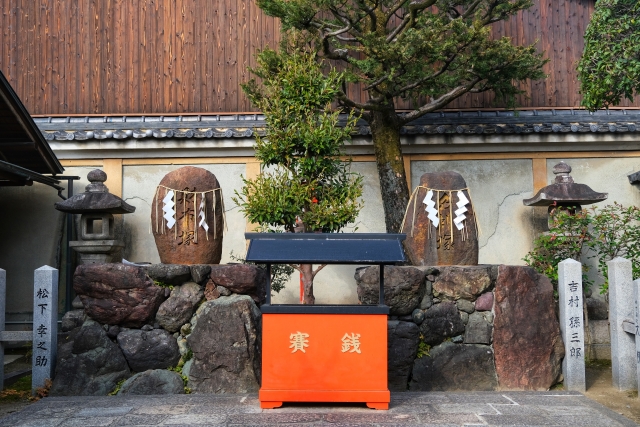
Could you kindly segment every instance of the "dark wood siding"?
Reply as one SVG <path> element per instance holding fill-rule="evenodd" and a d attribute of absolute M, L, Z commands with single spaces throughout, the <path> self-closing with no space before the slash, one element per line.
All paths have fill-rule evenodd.
<path fill-rule="evenodd" d="M 167 114 L 218 112 L 244 112 L 253 110 L 238 85 L 250 78 L 247 67 L 255 65 L 254 53 L 267 45 L 276 47 L 279 37 L 279 24 L 272 18 L 266 17 L 257 7 L 254 0 L 37 0 L 1 0 L 0 22 L 0 67 L 31 113 L 35 115 L 80 114 Z M 583 48 L 582 36 L 593 8 L 594 0 L 535 0 L 533 7 L 509 21 L 495 24 L 494 35 L 512 37 L 518 44 L 538 42 L 539 49 L 544 50 L 551 59 L 545 70 L 550 76 L 545 80 L 522 85 L 529 95 L 520 99 L 522 108 L 557 108 L 578 106 L 580 101 L 574 66 Z M 493 96 L 488 93 L 467 96 L 453 102 L 449 107 L 455 109 L 493 108 Z M 348 88 L 351 95 L 359 94 L 360 87 Z"/>

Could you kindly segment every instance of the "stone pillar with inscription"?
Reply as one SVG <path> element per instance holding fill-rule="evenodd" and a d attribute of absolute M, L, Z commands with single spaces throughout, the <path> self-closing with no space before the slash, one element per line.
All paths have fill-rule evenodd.
<path fill-rule="evenodd" d="M 572 259 L 566 259 L 558 264 L 558 287 L 560 314 L 560 327 L 565 348 L 565 355 L 562 365 L 565 386 L 566 390 L 584 392 L 586 388 L 584 350 L 584 332 L 582 290 L 582 264 Z"/>
<path fill-rule="evenodd" d="M 58 298 L 58 270 L 48 266 L 44 266 L 34 271 L 34 294 L 33 317 L 32 394 L 37 388 L 45 386 L 46 379 L 52 379 L 55 371 L 57 342 Z"/>
<path fill-rule="evenodd" d="M 633 282 L 635 307 L 635 321 L 633 327 L 633 332 L 635 336 L 636 350 L 636 363 L 637 385 L 640 392 L 640 279 L 638 279 Z M 640 393 L 639 396 L 640 399 Z"/>
<path fill-rule="evenodd" d="M 609 300 L 609 316 L 611 336 L 611 351 L 613 386 L 621 391 L 637 389 L 638 384 L 636 364 L 636 347 L 634 334 L 625 331 L 623 323 L 631 323 L 634 316 L 634 296 L 632 278 L 632 261 L 619 257 L 608 262 Z"/>

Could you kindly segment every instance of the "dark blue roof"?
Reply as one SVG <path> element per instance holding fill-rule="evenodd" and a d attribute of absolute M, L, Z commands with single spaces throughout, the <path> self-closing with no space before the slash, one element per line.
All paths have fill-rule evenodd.
<path fill-rule="evenodd" d="M 245 233 L 245 238 L 250 241 L 246 257 L 247 261 L 258 263 L 352 264 L 395 264 L 405 262 L 405 257 L 401 242 L 405 239 L 406 234 L 365 233 Z"/>

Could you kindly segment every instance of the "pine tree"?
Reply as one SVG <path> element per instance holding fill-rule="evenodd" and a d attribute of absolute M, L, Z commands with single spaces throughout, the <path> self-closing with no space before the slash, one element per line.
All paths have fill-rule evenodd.
<path fill-rule="evenodd" d="M 516 85 L 522 80 L 544 78 L 542 67 L 546 62 L 533 46 L 513 46 L 509 37 L 493 39 L 490 28 L 493 23 L 507 19 L 532 5 L 531 0 L 257 0 L 259 7 L 269 15 L 280 18 L 284 32 L 294 29 L 304 33 L 319 50 L 320 56 L 342 65 L 347 72 L 347 82 L 338 97 L 343 105 L 359 112 L 370 125 L 383 201 L 387 232 L 399 232 L 409 195 L 400 141 L 401 127 L 425 114 L 443 108 L 463 94 L 493 91 L 512 106 L 515 95 L 521 93 Z M 400 98 L 412 99 L 416 106 L 411 112 L 396 114 L 397 103 Z M 347 95 L 359 92 L 361 87 L 367 92 L 366 101 L 360 101 Z M 353 88 L 346 87 L 355 84 L 360 85 Z"/>

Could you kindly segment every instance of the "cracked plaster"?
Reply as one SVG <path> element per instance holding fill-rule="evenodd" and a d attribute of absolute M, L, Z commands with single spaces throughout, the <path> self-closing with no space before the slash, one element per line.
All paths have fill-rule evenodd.
<path fill-rule="evenodd" d="M 523 265 L 522 259 L 530 249 L 534 238 L 546 228 L 546 208 L 532 208 L 523 206 L 522 199 L 533 195 L 531 159 L 500 160 L 413 161 L 411 174 L 413 185 L 417 185 L 422 174 L 428 171 L 454 170 L 462 174 L 471 190 L 471 196 L 477 210 L 480 227 L 480 262 Z M 0 211 L 0 221 L 11 226 L 0 229 L 0 241 L 9 242 L 0 253 L 0 268 L 7 269 L 8 286 L 7 297 L 8 320 L 17 319 L 31 311 L 31 291 L 33 270 L 45 264 L 56 266 L 56 233 L 60 223 L 57 212 L 52 206 L 58 199 L 54 191 L 35 183 L 33 187 L 5 188 L 0 189 L 4 205 L 11 208 Z M 159 262 L 157 251 L 149 229 L 151 202 L 156 186 L 165 174 L 180 167 L 179 165 L 137 165 L 123 167 L 123 199 L 137 208 L 135 213 L 123 216 L 125 241 L 132 244 L 125 257 L 133 261 Z M 609 192 L 609 199 L 600 206 L 617 201 L 626 205 L 640 205 L 640 186 L 629 184 L 627 175 L 640 170 L 640 160 L 633 158 L 600 158 L 570 159 L 554 158 L 547 161 L 548 183 L 553 180 L 552 167 L 561 160 L 567 161 L 573 168 L 572 175 L 577 182 L 587 184 L 597 191 Z M 223 244 L 223 262 L 231 262 L 229 255 L 232 250 L 236 256 L 245 256 L 245 221 L 243 215 L 231 200 L 233 190 L 242 187 L 240 176 L 246 173 L 245 163 L 227 164 L 197 165 L 213 172 L 220 182 L 224 193 L 228 225 Z M 351 169 L 364 175 L 364 207 L 356 222 L 357 232 L 384 232 L 385 228 L 375 162 L 354 162 Z M 315 289 L 318 303 L 357 303 L 356 288 L 353 273 L 356 266 L 328 266 L 317 276 Z M 286 289 L 274 297 L 274 303 L 296 303 L 299 297 L 299 275 L 295 272 Z M 67 167 L 64 174 L 81 176 L 82 180 L 74 182 L 74 194 L 82 192 L 87 184 L 86 175 L 96 167 Z M 355 227 L 349 227 L 344 232 L 353 232 Z M 582 260 L 593 265 L 593 259 Z M 61 270 L 61 284 L 65 272 Z M 595 275 L 595 267 L 590 274 Z"/>
<path fill-rule="evenodd" d="M 412 182 L 414 186 L 418 185 L 421 175 L 427 172 L 435 172 L 451 170 L 460 173 L 464 178 L 470 191 L 470 195 L 476 211 L 480 230 L 479 239 L 479 262 L 518 265 L 524 264 L 522 259 L 530 249 L 533 237 L 532 226 L 533 210 L 522 205 L 522 199 L 533 193 L 532 174 L 532 162 L 528 159 L 512 159 L 508 160 L 425 161 L 412 161 Z"/>

